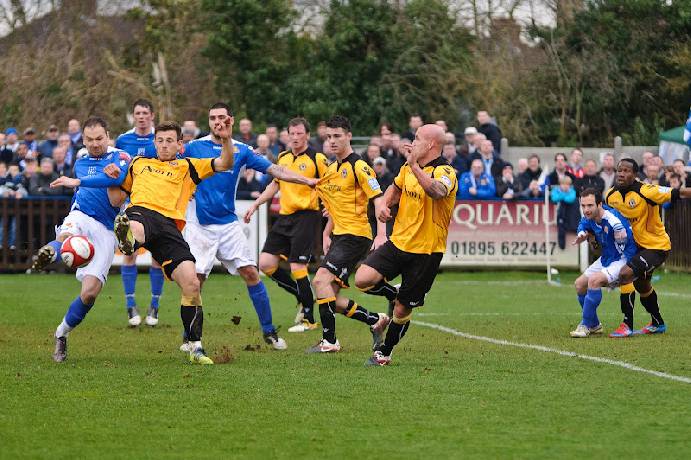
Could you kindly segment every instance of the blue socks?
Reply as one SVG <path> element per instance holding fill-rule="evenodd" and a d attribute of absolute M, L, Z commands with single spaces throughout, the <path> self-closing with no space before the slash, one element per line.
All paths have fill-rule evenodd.
<path fill-rule="evenodd" d="M 588 289 L 583 306 L 583 317 L 582 315 L 583 323 L 588 327 L 594 327 L 600 324 L 596 311 L 602 299 L 602 293 L 601 289 Z"/>
<path fill-rule="evenodd" d="M 54 260 L 58 261 L 61 261 L 61 251 L 62 243 L 56 240 L 54 240 L 46 244 L 50 246 L 55 250 L 56 259 Z"/>
<path fill-rule="evenodd" d="M 88 305 L 84 303 L 78 295 L 75 300 L 70 305 L 64 319 L 65 323 L 71 328 L 73 328 L 80 324 L 93 305 Z"/>
<path fill-rule="evenodd" d="M 124 290 L 126 298 L 126 306 L 128 310 L 136 306 L 135 291 L 136 287 L 137 271 L 137 265 L 121 265 L 121 273 Z"/>
<path fill-rule="evenodd" d="M 274 331 L 275 329 L 272 323 L 272 314 L 268 294 L 264 284 L 261 280 L 259 283 L 253 286 L 247 286 L 248 293 L 257 314 L 263 332 L 266 333 Z"/>
<path fill-rule="evenodd" d="M 585 294 L 577 294 L 578 301 L 582 309 L 583 309 L 586 296 Z"/>
<path fill-rule="evenodd" d="M 151 307 L 158 309 L 159 307 L 159 300 L 162 293 L 163 288 L 164 280 L 163 272 L 161 268 L 156 268 L 152 266 L 149 270 L 150 279 L 151 287 Z"/>

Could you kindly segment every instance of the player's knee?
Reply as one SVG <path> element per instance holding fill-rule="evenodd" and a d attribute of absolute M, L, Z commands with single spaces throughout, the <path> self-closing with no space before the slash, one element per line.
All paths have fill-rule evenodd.
<path fill-rule="evenodd" d="M 275 272 L 278 267 L 271 258 L 264 258 L 260 256 L 259 263 L 259 268 L 262 272 L 268 276 L 270 276 Z"/>
<path fill-rule="evenodd" d="M 588 281 L 587 285 L 588 289 L 598 289 L 605 285 L 606 285 L 606 278 L 602 279 L 604 278 L 597 276 L 592 276 L 592 277 L 588 279 Z"/>
<path fill-rule="evenodd" d="M 652 288 L 652 286 L 649 280 L 644 278 L 636 279 L 633 283 L 635 290 L 639 292 L 640 293 L 645 293 L 649 292 Z"/>
<path fill-rule="evenodd" d="M 200 295 L 201 284 L 198 278 L 195 276 L 184 280 L 180 285 L 183 295 L 189 297 L 196 297 Z"/>
<path fill-rule="evenodd" d="M 412 319 L 413 311 L 411 308 L 406 307 L 397 301 L 394 308 L 392 321 L 398 324 L 404 324 Z"/>
<path fill-rule="evenodd" d="M 329 272 L 325 272 L 325 271 L 320 269 L 316 274 L 313 280 L 313 282 L 315 289 L 323 289 L 329 286 L 332 280 L 332 276 L 330 276 Z"/>
<path fill-rule="evenodd" d="M 256 285 L 260 280 L 258 271 L 256 267 L 252 266 L 245 266 L 247 267 L 242 267 L 237 270 L 240 275 L 248 285 Z"/>
<path fill-rule="evenodd" d="M 370 270 L 366 270 L 361 266 L 357 271 L 355 275 L 355 284 L 357 288 L 361 290 L 365 290 L 372 287 L 376 283 L 371 275 Z"/>
<path fill-rule="evenodd" d="M 574 282 L 574 286 L 577 292 L 582 293 L 584 293 L 587 288 L 588 284 L 588 278 L 587 278 L 583 276 L 579 276 Z"/>

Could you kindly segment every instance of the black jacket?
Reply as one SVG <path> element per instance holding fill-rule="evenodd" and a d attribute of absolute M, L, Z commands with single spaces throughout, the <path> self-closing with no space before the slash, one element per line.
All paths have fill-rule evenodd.
<path fill-rule="evenodd" d="M 502 153 L 500 152 L 501 144 L 502 132 L 498 126 L 492 123 L 486 123 L 478 127 L 478 132 L 485 135 L 487 139 L 491 141 L 494 147 L 495 154 L 498 156 Z"/>

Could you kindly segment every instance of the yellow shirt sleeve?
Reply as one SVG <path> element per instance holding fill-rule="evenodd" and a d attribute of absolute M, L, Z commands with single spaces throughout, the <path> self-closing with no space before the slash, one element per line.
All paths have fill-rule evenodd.
<path fill-rule="evenodd" d="M 321 179 L 326 173 L 328 168 L 328 160 L 326 156 L 322 153 L 317 153 L 315 156 L 318 175 Z"/>
<path fill-rule="evenodd" d="M 372 168 L 367 165 L 367 163 L 362 160 L 357 160 L 354 165 L 354 173 L 358 180 L 360 186 L 369 199 L 374 198 L 382 193 L 380 185 L 376 179 L 376 175 Z"/>
<path fill-rule="evenodd" d="M 672 189 L 669 187 L 662 186 L 650 184 L 642 184 L 640 191 L 643 196 L 649 200 L 654 202 L 659 205 L 663 204 L 672 200 Z"/>
<path fill-rule="evenodd" d="M 214 159 L 212 158 L 196 159 L 198 158 L 189 158 L 187 159 L 190 163 L 190 175 L 195 183 L 198 184 L 200 180 L 202 180 L 209 177 L 215 173 L 214 165 L 213 163 Z"/>
<path fill-rule="evenodd" d="M 407 164 L 404 164 L 400 169 L 398 174 L 394 179 L 394 184 L 398 187 L 399 191 L 403 189 L 404 181 L 404 170 L 407 166 Z"/>
<path fill-rule="evenodd" d="M 450 166 L 441 166 L 435 168 L 433 174 L 433 178 L 438 181 L 442 183 L 446 188 L 447 192 L 446 197 L 450 196 L 453 192 L 454 196 L 456 192 L 457 177 L 454 169 Z"/>
<path fill-rule="evenodd" d="M 135 161 L 133 160 L 130 164 L 126 173 L 126 175 L 125 179 L 120 186 L 121 189 L 127 193 L 131 193 L 131 191 L 133 183 L 133 168 Z"/>

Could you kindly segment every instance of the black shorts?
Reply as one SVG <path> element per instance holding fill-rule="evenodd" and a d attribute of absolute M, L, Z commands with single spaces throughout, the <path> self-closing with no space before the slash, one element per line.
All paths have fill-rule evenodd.
<path fill-rule="evenodd" d="M 157 212 L 143 207 L 133 206 L 126 209 L 126 214 L 131 221 L 137 221 L 143 225 L 145 234 L 145 242 L 142 246 L 150 251 L 152 256 L 160 265 L 167 278 L 171 279 L 172 273 L 178 265 L 184 261 L 196 262 L 190 250 L 189 246 L 178 229 L 174 220 L 164 216 Z"/>
<path fill-rule="evenodd" d="M 272 226 L 267 236 L 262 252 L 287 257 L 288 262 L 306 264 L 311 261 L 317 235 L 321 230 L 321 223 L 322 217 L 320 211 L 305 210 L 286 215 L 280 215 Z"/>
<path fill-rule="evenodd" d="M 346 234 L 332 236 L 331 244 L 329 250 L 320 266 L 325 268 L 330 272 L 336 276 L 340 284 L 344 287 L 349 287 L 348 279 L 357 264 L 366 257 L 372 245 L 372 240 L 365 237 Z"/>
<path fill-rule="evenodd" d="M 651 277 L 653 271 L 663 264 L 666 260 L 670 252 L 665 250 L 645 249 L 640 249 L 628 262 L 627 264 L 632 270 L 636 278 L 641 279 L 647 279 Z"/>
<path fill-rule="evenodd" d="M 423 306 L 425 297 L 431 288 L 444 253 L 421 254 L 409 253 L 399 249 L 390 241 L 388 241 L 369 255 L 363 264 L 371 267 L 383 275 L 386 280 L 392 280 L 401 273 L 402 280 L 397 299 L 403 305 L 410 308 Z"/>

